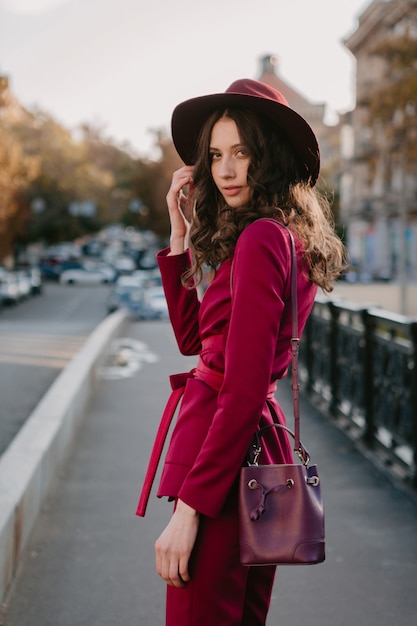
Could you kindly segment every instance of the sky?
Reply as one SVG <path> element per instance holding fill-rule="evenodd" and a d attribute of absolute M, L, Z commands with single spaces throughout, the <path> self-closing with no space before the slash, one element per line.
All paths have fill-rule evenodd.
<path fill-rule="evenodd" d="M 342 42 L 357 28 L 359 15 L 371 4 L 370 0 L 199 0 L 0 0 L 0 74 L 8 75 L 13 94 L 28 108 L 39 108 L 53 116 L 62 125 L 72 130 L 82 123 L 93 124 L 118 143 L 128 142 L 139 156 L 151 156 L 155 130 L 169 131 L 172 109 L 181 101 L 204 94 L 223 92 L 236 78 L 259 78 L 261 57 L 269 53 L 277 58 L 279 76 L 297 91 L 314 103 L 326 103 L 329 123 L 339 113 L 353 108 L 355 99 L 355 60 Z"/>

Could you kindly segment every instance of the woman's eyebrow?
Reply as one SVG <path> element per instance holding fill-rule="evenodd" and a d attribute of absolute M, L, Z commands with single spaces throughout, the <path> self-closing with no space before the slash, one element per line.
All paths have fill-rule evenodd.
<path fill-rule="evenodd" d="M 240 147 L 242 147 L 244 144 L 240 142 L 238 143 L 231 146 L 229 146 L 233 149 Z M 209 149 L 215 151 L 221 151 L 221 149 L 217 148 L 214 146 L 210 146 Z"/>

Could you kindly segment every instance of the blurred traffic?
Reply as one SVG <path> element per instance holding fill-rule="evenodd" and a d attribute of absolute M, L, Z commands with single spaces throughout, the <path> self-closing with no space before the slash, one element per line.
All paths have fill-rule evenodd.
<path fill-rule="evenodd" d="M 162 319 L 168 319 L 168 309 L 158 268 L 146 271 L 144 270 L 135 270 L 130 275 L 118 277 L 111 290 L 107 302 L 107 312 L 110 313 L 120 308 L 124 308 L 129 311 L 131 318 L 139 320 Z"/>
<path fill-rule="evenodd" d="M 145 320 L 168 319 L 168 310 L 156 261 L 156 253 L 166 245 L 152 231 L 139 231 L 131 227 L 126 228 L 120 225 L 113 225 L 92 236 L 88 236 L 74 242 L 66 242 L 45 248 L 38 246 L 31 250 L 23 265 L 12 270 L 0 266 L 0 307 L 16 306 L 34 295 L 41 295 L 46 284 L 52 281 L 66 286 L 70 289 L 72 285 L 91 287 L 95 285 L 109 285 L 105 314 L 109 314 L 121 308 L 127 309 L 133 320 Z"/>

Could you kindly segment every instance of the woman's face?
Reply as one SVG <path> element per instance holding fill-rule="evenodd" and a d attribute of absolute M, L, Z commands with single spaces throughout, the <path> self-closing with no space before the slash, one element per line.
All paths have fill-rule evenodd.
<path fill-rule="evenodd" d="M 252 190 L 247 183 L 248 168 L 250 163 L 250 158 L 246 147 L 241 141 L 236 123 L 228 117 L 223 117 L 213 126 L 210 143 L 211 172 L 216 185 L 228 206 L 234 209 L 238 209 L 248 204 L 252 194 Z"/>

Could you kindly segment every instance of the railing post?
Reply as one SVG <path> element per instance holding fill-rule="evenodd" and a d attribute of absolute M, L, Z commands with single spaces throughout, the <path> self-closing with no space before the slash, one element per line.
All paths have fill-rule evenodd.
<path fill-rule="evenodd" d="M 411 389 L 411 404 L 410 408 L 413 421 L 412 426 L 412 441 L 411 443 L 413 451 L 413 461 L 414 465 L 412 479 L 412 484 L 413 488 L 417 489 L 417 322 L 412 322 L 410 325 L 410 334 L 412 339 L 413 349 L 413 359 L 412 357 L 413 367 Z"/>
<path fill-rule="evenodd" d="M 364 442 L 370 447 L 374 445 L 375 432 L 374 409 L 374 393 L 373 370 L 373 347 L 375 327 L 375 322 L 367 309 L 363 309 L 362 314 L 364 329 L 365 348 L 364 353 L 363 384 L 364 414 L 365 420 L 365 428 L 363 436 Z"/>
<path fill-rule="evenodd" d="M 328 305 L 330 314 L 330 330 L 329 334 L 330 352 L 330 372 L 329 379 L 331 394 L 331 400 L 329 410 L 332 417 L 336 417 L 339 407 L 339 389 L 340 373 L 338 365 L 338 323 L 340 311 L 336 304 L 334 302 L 330 301 Z"/>

